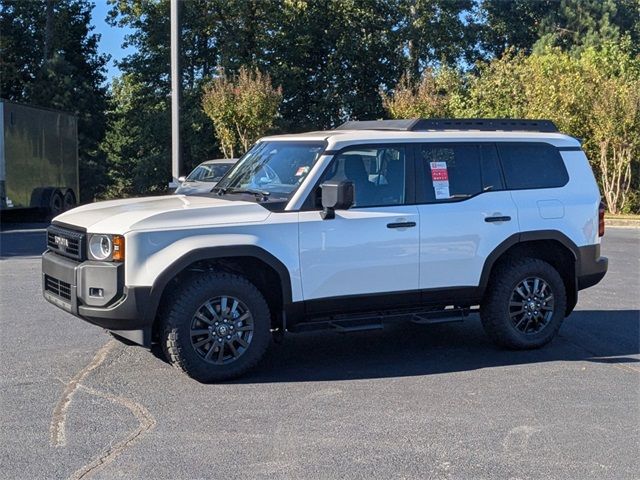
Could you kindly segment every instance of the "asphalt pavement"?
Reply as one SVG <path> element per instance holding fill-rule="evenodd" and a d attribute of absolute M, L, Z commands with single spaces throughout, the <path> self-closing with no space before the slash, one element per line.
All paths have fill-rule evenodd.
<path fill-rule="evenodd" d="M 233 383 L 202 385 L 177 372 L 155 352 L 123 345 L 102 331 L 48 304 L 41 296 L 39 255 L 44 249 L 44 225 L 3 226 L 0 239 L 0 477 L 9 479 L 122 478 L 266 478 L 369 478 L 640 479 L 640 229 L 607 229 L 602 252 L 610 258 L 610 271 L 600 284 L 582 292 L 575 312 L 566 320 L 556 341 L 541 350 L 521 352 L 499 350 L 488 341 L 476 316 L 460 324 L 431 325 L 393 325 L 382 330 L 350 334 L 320 333 L 288 335 L 282 345 L 274 345 L 258 370 Z"/>

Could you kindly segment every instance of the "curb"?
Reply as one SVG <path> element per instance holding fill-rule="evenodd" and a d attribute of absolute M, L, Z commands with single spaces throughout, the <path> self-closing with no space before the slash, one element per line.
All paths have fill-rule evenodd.
<path fill-rule="evenodd" d="M 605 227 L 621 227 L 640 228 L 640 219 L 619 219 L 605 218 Z"/>

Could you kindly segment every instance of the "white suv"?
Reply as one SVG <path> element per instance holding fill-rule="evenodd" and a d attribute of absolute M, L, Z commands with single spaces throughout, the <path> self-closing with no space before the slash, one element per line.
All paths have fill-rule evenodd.
<path fill-rule="evenodd" d="M 44 298 L 63 309 L 141 346 L 160 341 L 170 362 L 202 382 L 236 377 L 257 364 L 273 338 L 286 332 L 330 328 L 347 331 L 381 327 L 384 321 L 407 320 L 423 323 L 458 320 L 478 309 L 488 336 L 506 348 L 537 348 L 551 340 L 576 304 L 578 291 L 598 283 L 607 271 L 607 259 L 600 256 L 600 239 L 605 229 L 599 189 L 578 140 L 559 133 L 551 122 L 527 120 L 399 120 L 349 122 L 334 130 L 263 138 L 239 161 L 208 196 L 187 197 L 179 195 L 102 202 L 73 209 L 55 218 L 48 232 L 48 251 L 43 254 Z"/>

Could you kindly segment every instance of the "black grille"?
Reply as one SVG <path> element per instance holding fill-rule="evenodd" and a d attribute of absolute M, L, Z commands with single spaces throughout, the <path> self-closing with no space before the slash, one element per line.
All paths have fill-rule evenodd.
<path fill-rule="evenodd" d="M 70 284 L 57 279 L 45 274 L 45 290 L 61 298 L 71 301 L 71 286 Z"/>
<path fill-rule="evenodd" d="M 85 233 L 63 228 L 52 225 L 47 230 L 47 245 L 49 249 L 56 253 L 81 261 L 85 259 Z"/>

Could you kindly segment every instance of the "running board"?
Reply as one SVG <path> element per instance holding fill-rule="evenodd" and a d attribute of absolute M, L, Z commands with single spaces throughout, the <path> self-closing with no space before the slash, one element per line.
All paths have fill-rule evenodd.
<path fill-rule="evenodd" d="M 417 324 L 440 324 L 445 323 L 460 322 L 464 321 L 464 317 L 468 314 L 468 309 L 451 309 L 449 310 L 430 312 L 426 312 L 413 315 L 411 322 Z"/>
<path fill-rule="evenodd" d="M 403 312 L 373 315 L 368 315 L 356 317 L 347 317 L 337 318 L 333 317 L 306 322 L 297 323 L 287 331 L 294 332 L 306 332 L 322 330 L 334 330 L 341 333 L 345 333 L 383 329 L 385 323 L 398 322 L 411 322 L 417 324 L 436 324 L 458 322 L 462 322 L 471 310 L 467 308 L 452 308 L 443 310 L 433 311 L 411 312 Z"/>
<path fill-rule="evenodd" d="M 339 322 L 329 322 L 329 328 L 335 329 L 338 333 L 345 333 L 363 331 L 384 329 L 384 324 L 382 320 L 375 323 L 367 323 L 351 324 L 347 321 Z"/>

